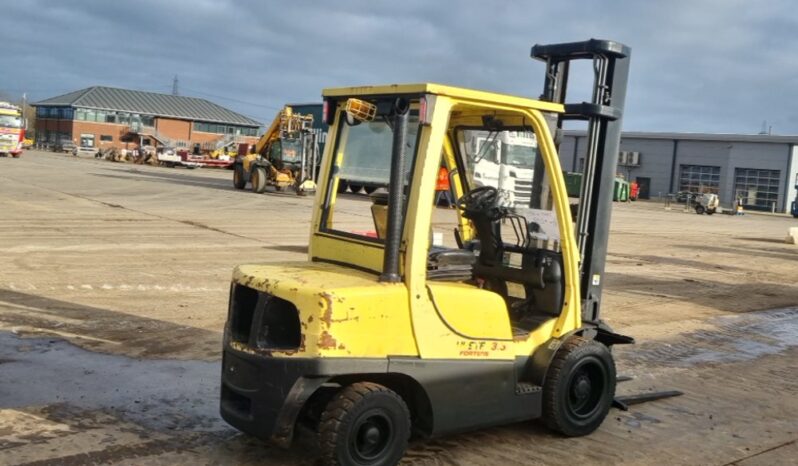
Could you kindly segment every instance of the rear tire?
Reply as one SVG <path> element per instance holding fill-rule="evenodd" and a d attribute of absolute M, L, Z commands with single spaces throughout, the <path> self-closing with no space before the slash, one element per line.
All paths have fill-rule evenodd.
<path fill-rule="evenodd" d="M 351 384 L 339 391 L 327 405 L 321 416 L 319 428 L 320 447 L 322 455 L 322 465 L 374 465 L 385 466 L 397 464 L 402 458 L 407 447 L 411 426 L 409 410 L 401 397 L 391 390 L 381 385 L 368 382 Z"/>
<path fill-rule="evenodd" d="M 705 213 L 705 208 L 701 205 L 697 205 L 695 208 L 696 213 L 699 215 L 701 215 Z"/>
<path fill-rule="evenodd" d="M 351 184 L 350 183 L 349 188 L 352 193 L 359 193 L 363 188 L 363 186 L 361 185 Z"/>
<path fill-rule="evenodd" d="M 378 188 L 373 186 L 368 186 L 364 188 L 367 195 L 370 195 L 374 193 Z"/>
<path fill-rule="evenodd" d="M 251 172 L 251 183 L 253 192 L 259 194 L 264 192 L 266 187 L 266 170 L 262 167 L 254 167 Z"/>
<path fill-rule="evenodd" d="M 589 434 L 597 429 L 606 417 L 615 395 L 616 373 L 614 362 L 608 347 L 594 340 L 589 340 L 577 336 L 567 339 L 558 350 L 546 374 L 543 391 L 543 413 L 545 422 L 549 428 L 567 436 L 581 436 Z"/>
<path fill-rule="evenodd" d="M 338 193 L 345 193 L 349 187 L 349 186 L 346 182 L 342 181 L 339 180 L 338 187 Z"/>
<path fill-rule="evenodd" d="M 235 164 L 233 171 L 234 171 L 233 176 L 233 182 L 235 189 L 241 190 L 245 188 L 247 183 L 245 177 L 243 165 L 239 164 Z"/>

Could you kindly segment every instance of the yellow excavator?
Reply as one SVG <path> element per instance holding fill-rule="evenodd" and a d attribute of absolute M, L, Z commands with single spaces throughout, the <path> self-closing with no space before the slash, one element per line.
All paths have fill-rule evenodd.
<path fill-rule="evenodd" d="M 313 129 L 313 116 L 309 114 L 294 113 L 292 107 L 287 104 L 276 116 L 267 130 L 248 154 L 235 156 L 233 182 L 235 189 L 244 189 L 249 182 L 254 193 L 263 193 L 268 185 L 274 186 L 276 191 L 281 191 L 288 187 L 293 187 L 299 195 L 315 191 L 316 186 L 315 182 L 318 163 L 320 159 L 318 145 L 317 134 Z"/>

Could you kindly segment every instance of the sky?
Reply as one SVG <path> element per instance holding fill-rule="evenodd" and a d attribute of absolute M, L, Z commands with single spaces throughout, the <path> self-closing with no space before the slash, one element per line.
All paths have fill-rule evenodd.
<path fill-rule="evenodd" d="M 429 81 L 531 97 L 541 94 L 545 66 L 529 57 L 532 44 L 576 41 L 591 38 L 618 40 L 632 48 L 631 69 L 624 121 L 624 130 L 729 133 L 757 133 L 766 128 L 777 134 L 798 134 L 798 9 L 792 0 L 676 0 L 656 2 L 633 0 L 603 1 L 445 1 L 415 0 L 393 1 L 120 0 L 0 0 L 0 48 L 4 72 L 0 74 L 0 94 L 16 100 L 25 92 L 32 102 L 94 85 L 170 93 L 177 74 L 179 94 L 204 98 L 265 123 L 286 103 L 320 101 L 321 89 L 328 87 Z M 592 77 L 589 64 L 572 67 L 572 99 L 588 99 Z"/>

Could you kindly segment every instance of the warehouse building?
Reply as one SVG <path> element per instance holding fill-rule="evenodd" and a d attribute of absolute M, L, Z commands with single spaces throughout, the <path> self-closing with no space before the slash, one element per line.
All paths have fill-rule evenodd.
<path fill-rule="evenodd" d="M 747 209 L 787 212 L 796 195 L 796 177 L 798 173 L 798 136 L 677 133 L 624 132 L 621 139 L 618 174 L 631 181 L 637 181 L 640 188 L 640 198 L 663 198 L 670 193 L 685 192 L 697 193 L 710 192 L 718 194 L 721 204 L 729 207 L 740 198 Z M 565 131 L 560 148 L 562 168 L 567 171 L 582 171 L 586 146 L 585 132 Z"/>
<path fill-rule="evenodd" d="M 212 150 L 222 144 L 233 141 L 252 144 L 257 140 L 259 122 L 201 98 L 197 98 L 106 87 L 95 86 L 33 103 L 36 108 L 36 139 L 38 143 L 55 144 L 64 141 L 71 141 L 80 146 L 103 148 L 115 147 L 122 148 L 141 145 L 166 146 L 196 150 Z"/>

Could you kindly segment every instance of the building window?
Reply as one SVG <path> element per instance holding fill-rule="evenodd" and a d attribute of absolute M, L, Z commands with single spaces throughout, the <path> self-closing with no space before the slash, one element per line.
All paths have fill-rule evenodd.
<path fill-rule="evenodd" d="M 141 118 L 141 122 L 143 126 L 150 127 L 154 127 L 154 117 L 149 115 L 142 115 Z"/>
<path fill-rule="evenodd" d="M 92 134 L 81 134 L 80 141 L 80 145 L 83 147 L 94 147 L 95 145 L 95 136 Z"/>
<path fill-rule="evenodd" d="M 64 108 L 63 117 L 65 119 L 72 120 L 74 117 L 74 110 L 70 107 L 66 107 L 68 108 Z"/>
<path fill-rule="evenodd" d="M 764 209 L 771 209 L 774 204 L 778 209 L 779 191 L 781 180 L 780 170 L 753 169 L 747 168 L 737 168 L 735 171 L 735 199 L 742 199 L 743 204 L 749 208 Z"/>
<path fill-rule="evenodd" d="M 103 142 L 113 142 L 113 136 L 111 135 L 101 135 L 100 137 L 100 141 Z"/>
<path fill-rule="evenodd" d="M 107 112 L 105 118 L 105 122 L 108 123 L 116 123 L 116 119 L 117 117 L 116 112 Z"/>
<path fill-rule="evenodd" d="M 124 124 L 126 125 L 130 123 L 130 114 L 121 112 L 117 114 L 117 119 L 119 124 Z"/>
<path fill-rule="evenodd" d="M 96 111 L 92 109 L 87 109 L 86 112 L 86 118 L 85 116 L 86 121 L 88 121 L 92 122 L 96 121 Z"/>
<path fill-rule="evenodd" d="M 692 165 L 680 165 L 679 190 L 695 193 L 713 193 L 718 194 L 719 190 L 720 167 L 714 166 Z"/>

